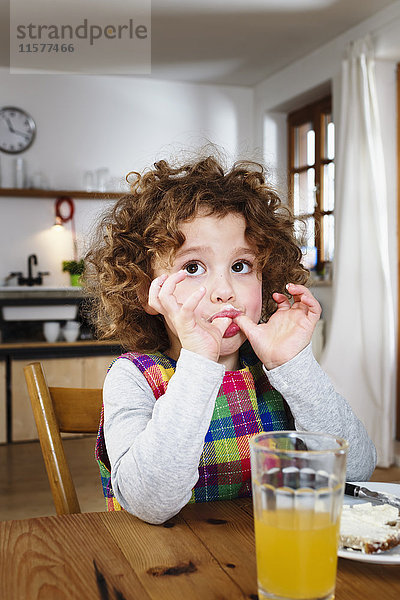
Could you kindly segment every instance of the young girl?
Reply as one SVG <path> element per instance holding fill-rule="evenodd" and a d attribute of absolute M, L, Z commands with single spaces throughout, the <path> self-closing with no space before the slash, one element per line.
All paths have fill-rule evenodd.
<path fill-rule="evenodd" d="M 159 524 L 174 516 L 188 501 L 207 501 L 251 495 L 249 438 L 260 431 L 292 429 L 322 431 L 346 438 L 350 443 L 347 478 L 351 480 L 367 480 L 375 467 L 375 449 L 364 427 L 313 358 L 310 341 L 322 309 L 305 285 L 309 273 L 300 264 L 301 253 L 293 236 L 293 220 L 266 183 L 261 166 L 251 163 L 238 163 L 226 173 L 214 157 L 173 168 L 163 160 L 135 181 L 131 193 L 120 199 L 100 224 L 98 240 L 87 257 L 90 292 L 97 300 L 94 309 L 98 331 L 104 337 L 117 338 L 129 351 L 114 362 L 104 383 L 104 417 L 99 430 L 97 454 L 109 510 L 124 508 L 147 522 Z"/>

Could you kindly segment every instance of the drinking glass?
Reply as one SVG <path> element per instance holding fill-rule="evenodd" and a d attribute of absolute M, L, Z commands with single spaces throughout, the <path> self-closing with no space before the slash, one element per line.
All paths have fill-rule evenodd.
<path fill-rule="evenodd" d="M 103 192 L 107 191 L 107 185 L 109 178 L 109 169 L 105 168 L 101 168 L 96 170 L 95 175 L 96 173 L 96 189 L 99 191 Z"/>
<path fill-rule="evenodd" d="M 94 190 L 95 189 L 95 185 L 94 180 L 95 182 L 93 171 L 88 170 L 84 172 L 83 177 L 83 188 L 84 190 L 89 192 Z"/>
<path fill-rule="evenodd" d="M 340 521 L 344 489 L 348 444 L 344 439 L 321 433 L 286 431 L 260 433 L 250 440 L 253 499 L 259 600 L 328 600 L 334 598 Z"/>

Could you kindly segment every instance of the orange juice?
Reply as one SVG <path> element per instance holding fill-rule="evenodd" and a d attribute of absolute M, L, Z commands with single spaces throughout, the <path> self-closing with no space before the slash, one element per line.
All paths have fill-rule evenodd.
<path fill-rule="evenodd" d="M 286 598 L 297 599 L 324 598 L 334 593 L 337 563 L 337 548 L 339 528 L 339 519 L 334 524 L 328 512 L 319 513 L 308 510 L 278 509 L 262 511 L 260 519 L 255 514 L 255 528 L 258 580 L 259 587 L 267 593 Z"/>

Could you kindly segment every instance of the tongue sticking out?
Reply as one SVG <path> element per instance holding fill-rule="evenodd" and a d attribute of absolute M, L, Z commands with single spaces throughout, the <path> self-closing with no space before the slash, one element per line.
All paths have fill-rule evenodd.
<path fill-rule="evenodd" d="M 233 319 L 238 316 L 242 314 L 242 311 L 235 309 L 232 305 L 227 305 L 225 308 L 211 317 L 211 322 L 218 318 L 222 318 L 227 317 Z M 229 338 L 237 334 L 240 330 L 239 326 L 235 323 L 232 322 L 227 328 L 223 336 L 225 338 Z"/>
<path fill-rule="evenodd" d="M 225 332 L 223 336 L 223 338 L 228 338 L 232 337 L 237 334 L 240 330 L 239 326 L 235 323 L 232 322 L 228 327 Z"/>

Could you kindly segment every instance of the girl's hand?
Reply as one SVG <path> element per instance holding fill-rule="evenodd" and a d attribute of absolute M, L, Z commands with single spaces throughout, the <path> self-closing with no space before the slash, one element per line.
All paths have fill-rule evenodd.
<path fill-rule="evenodd" d="M 169 276 L 165 274 L 153 280 L 150 286 L 148 304 L 155 312 L 163 315 L 169 328 L 179 339 L 182 347 L 217 362 L 219 358 L 222 339 L 224 334 L 232 319 L 228 318 L 218 318 L 211 323 L 196 316 L 195 312 L 206 292 L 205 288 L 201 287 L 196 290 L 180 305 L 174 294 L 177 284 L 184 280 L 189 274 L 185 271 L 181 270 Z"/>
<path fill-rule="evenodd" d="M 285 295 L 278 293 L 273 293 L 273 298 L 277 304 L 277 310 L 269 319 L 267 323 L 256 324 L 245 315 L 238 316 L 234 320 L 247 337 L 253 349 L 262 362 L 269 370 L 285 363 L 293 358 L 310 343 L 315 326 L 320 317 L 321 308 L 318 302 L 307 288 L 301 285 L 293 284 L 288 284 L 287 289 L 293 297 L 293 305 Z"/>

